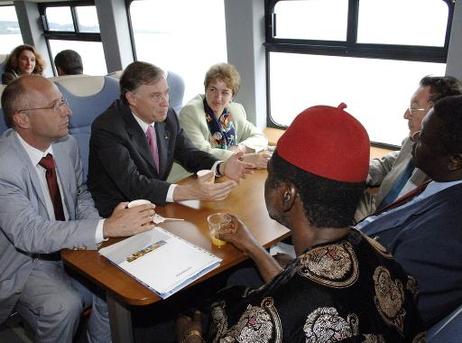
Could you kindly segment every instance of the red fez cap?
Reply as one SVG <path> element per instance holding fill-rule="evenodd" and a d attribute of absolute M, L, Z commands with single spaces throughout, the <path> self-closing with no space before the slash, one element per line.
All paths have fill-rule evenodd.
<path fill-rule="evenodd" d="M 365 129 L 358 120 L 345 111 L 346 105 L 342 103 L 337 108 L 328 106 L 315 106 L 305 110 L 297 116 L 290 126 L 278 141 L 276 151 L 281 158 L 303 170 L 324 178 L 344 182 L 364 182 L 367 178 L 369 166 L 370 143 L 368 135 Z"/>

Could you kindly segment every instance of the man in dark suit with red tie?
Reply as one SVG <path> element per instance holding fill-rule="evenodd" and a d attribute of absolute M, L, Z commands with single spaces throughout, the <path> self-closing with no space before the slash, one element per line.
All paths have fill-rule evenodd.
<path fill-rule="evenodd" d="M 217 200 L 225 198 L 235 185 L 237 180 L 245 174 L 252 165 L 239 160 L 240 154 L 235 154 L 225 162 L 221 162 L 209 154 L 194 147 L 182 130 L 175 112 L 169 106 L 169 91 L 164 72 L 151 64 L 143 62 L 134 62 L 125 69 L 120 79 L 121 99 L 116 101 L 101 115 L 92 124 L 90 144 L 88 185 L 100 214 L 104 215 L 111 212 L 119 200 L 127 201 L 142 198 L 157 204 L 176 201 L 196 199 L 203 200 Z M 203 169 L 213 169 L 218 176 L 225 175 L 231 180 L 215 183 L 194 181 L 185 185 L 169 184 L 166 180 L 175 160 L 189 171 L 194 172 Z"/>
<path fill-rule="evenodd" d="M 427 328 L 436 323 L 462 304 L 462 140 L 462 96 L 451 96 L 438 101 L 422 121 L 422 130 L 412 136 L 415 141 L 412 153 L 415 165 L 427 174 L 432 180 L 421 192 L 414 192 L 415 197 L 407 197 L 396 206 L 391 205 L 382 212 L 367 218 L 357 225 L 363 232 L 377 238 L 394 256 L 407 272 L 416 278 L 420 292 L 419 301 L 419 309 Z"/>

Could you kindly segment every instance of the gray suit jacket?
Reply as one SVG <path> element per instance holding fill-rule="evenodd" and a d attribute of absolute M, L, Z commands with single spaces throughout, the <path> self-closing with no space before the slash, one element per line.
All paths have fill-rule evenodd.
<path fill-rule="evenodd" d="M 370 164 L 369 170 L 368 185 L 371 186 L 380 186 L 380 187 L 376 194 L 365 193 L 359 204 L 354 219 L 359 220 L 375 212 L 376 208 L 380 204 L 390 191 L 395 183 L 406 168 L 409 162 L 412 158 L 412 148 L 413 142 L 407 137 L 403 142 L 401 150 L 389 153 L 380 159 L 373 159 Z M 417 186 L 429 179 L 424 172 L 415 167 L 409 180 Z"/>
<path fill-rule="evenodd" d="M 62 186 L 62 192 L 69 217 L 68 221 L 56 221 L 48 216 L 43 193 L 36 170 L 14 131 L 10 129 L 0 139 L 0 290 L 0 323 L 5 320 L 15 305 L 20 295 L 21 290 L 34 266 L 34 254 L 47 254 L 59 251 L 64 248 L 79 249 L 96 249 L 95 232 L 99 217 L 90 194 L 82 182 L 82 169 L 76 141 L 73 137 L 69 136 L 53 144 L 54 157 L 57 165 L 57 170 Z"/>

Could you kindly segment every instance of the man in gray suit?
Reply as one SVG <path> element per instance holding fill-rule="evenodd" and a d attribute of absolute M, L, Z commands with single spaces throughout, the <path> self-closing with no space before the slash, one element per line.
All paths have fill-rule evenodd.
<path fill-rule="evenodd" d="M 427 112 L 431 109 L 435 102 L 440 99 L 449 96 L 462 94 L 462 83 L 454 77 L 449 76 L 439 77 L 427 76 L 420 80 L 419 86 L 413 95 L 409 106 L 404 113 L 404 117 L 408 122 L 409 132 L 409 136 L 405 138 L 402 144 L 401 150 L 392 152 L 379 159 L 375 159 L 371 160 L 367 182 L 367 186 L 381 186 L 376 194 L 371 194 L 366 191 L 358 206 L 354 219 L 358 221 L 391 203 L 402 195 L 412 190 L 427 180 L 429 178 L 419 169 L 414 167 L 411 157 L 412 145 L 413 144 L 412 137 L 416 132 L 420 131 L 422 121 Z"/>
<path fill-rule="evenodd" d="M 0 322 L 4 321 L 13 309 L 17 310 L 33 329 L 35 342 L 71 342 L 78 326 L 83 304 L 82 296 L 83 286 L 66 274 L 58 252 L 62 249 L 95 249 L 106 237 L 129 236 L 152 228 L 151 216 L 154 212 L 154 205 L 147 205 L 126 209 L 126 203 L 119 204 L 109 218 L 101 219 L 94 207 L 94 203 L 82 180 L 82 169 L 76 141 L 68 133 L 70 110 L 63 96 L 52 82 L 39 76 L 26 76 L 16 80 L 5 88 L 1 101 L 6 123 L 10 127 L 0 139 L 0 265 Z M 110 341 L 109 322 L 102 311 L 106 310 L 104 301 L 93 296 L 94 302 L 87 335 L 89 341 Z"/>

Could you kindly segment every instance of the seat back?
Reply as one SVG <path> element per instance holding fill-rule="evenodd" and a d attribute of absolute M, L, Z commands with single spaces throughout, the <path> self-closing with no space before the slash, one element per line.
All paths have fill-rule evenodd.
<path fill-rule="evenodd" d="M 120 95 L 119 85 L 116 79 L 106 76 L 95 76 L 74 75 L 51 78 L 55 83 L 68 102 L 73 114 L 70 119 L 70 132 L 76 139 L 78 143 L 84 171 L 84 179 L 86 180 L 88 169 L 89 143 L 91 131 L 91 125 L 95 118 L 105 111 Z"/>
<path fill-rule="evenodd" d="M 0 103 L 0 135 L 4 133 L 3 132 L 7 130 L 8 128 L 5 122 L 4 117 L 4 113 Z M 1 85 L 0 83 L 0 99 L 6 85 Z"/>
<path fill-rule="evenodd" d="M 185 89 L 185 84 L 183 78 L 177 74 L 169 71 L 167 74 L 167 81 L 169 88 L 169 96 L 170 94 L 169 106 L 174 109 L 177 114 L 178 114 L 182 107 Z M 107 75 L 109 76 L 118 80 L 119 80 L 122 74 L 122 71 L 116 71 Z"/>
<path fill-rule="evenodd" d="M 449 315 L 433 326 L 427 333 L 427 343 L 458 343 L 462 341 L 462 303 L 458 308 Z"/>
<path fill-rule="evenodd" d="M 5 70 L 5 66 L 8 55 L 9 54 L 0 54 L 0 81 L 1 83 L 1 78 Z"/>
<path fill-rule="evenodd" d="M 170 99 L 169 103 L 170 107 L 174 109 L 177 115 L 181 109 L 183 105 L 183 101 L 185 89 L 185 84 L 183 78 L 177 74 L 169 71 L 167 75 L 167 82 L 169 87 Z"/>

